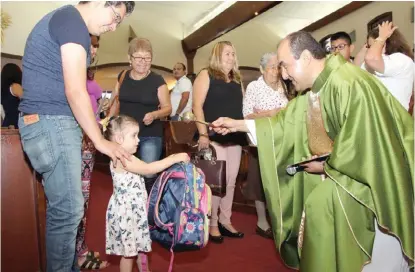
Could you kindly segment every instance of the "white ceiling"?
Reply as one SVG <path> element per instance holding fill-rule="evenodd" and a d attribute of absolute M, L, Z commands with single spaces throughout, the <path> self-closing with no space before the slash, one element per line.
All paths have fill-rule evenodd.
<path fill-rule="evenodd" d="M 189 25 L 193 23 L 200 17 L 207 13 L 217 5 L 221 2 L 217 1 L 136 1 L 135 11 L 142 12 L 150 12 L 159 15 L 167 16 L 173 20 L 179 21 L 185 25 Z M 135 12 L 131 15 L 135 17 Z"/>
<path fill-rule="evenodd" d="M 255 19 L 257 23 L 261 23 L 277 36 L 284 37 L 290 33 L 300 30 L 332 13 L 337 10 L 352 2 L 350 1 L 285 1 L 257 17 Z"/>
<path fill-rule="evenodd" d="M 251 20 L 257 24 L 260 23 L 275 35 L 283 37 L 290 33 L 301 29 L 317 21 L 335 11 L 352 2 L 350 1 L 284 1 L 266 12 Z M 162 20 L 170 19 L 181 23 L 182 27 L 180 30 L 176 28 L 170 30 L 172 36 L 184 38 L 187 31 L 199 20 L 223 2 L 217 1 L 136 1 L 135 12 L 126 20 L 131 22 L 136 21 L 143 21 L 141 19 L 151 14 L 152 18 L 157 22 L 157 17 L 163 17 Z"/>

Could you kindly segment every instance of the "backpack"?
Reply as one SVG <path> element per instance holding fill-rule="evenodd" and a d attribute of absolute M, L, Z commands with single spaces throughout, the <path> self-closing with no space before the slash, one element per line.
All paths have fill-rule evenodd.
<path fill-rule="evenodd" d="M 165 170 L 158 178 L 153 186 L 149 196 L 147 205 L 149 226 L 151 239 L 158 242 L 164 247 L 170 249 L 171 255 L 169 271 L 172 271 L 174 252 L 200 249 L 206 246 L 209 238 L 209 218 L 211 210 L 211 191 L 209 187 L 205 182 L 205 176 L 201 170 L 191 163 L 178 163 Z"/>

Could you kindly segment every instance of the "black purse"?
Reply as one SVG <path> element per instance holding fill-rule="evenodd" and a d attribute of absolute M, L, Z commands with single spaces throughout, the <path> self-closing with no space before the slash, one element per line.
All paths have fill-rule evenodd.
<path fill-rule="evenodd" d="M 192 162 L 197 168 L 201 169 L 205 176 L 205 183 L 209 186 L 211 190 L 213 195 L 220 197 L 224 197 L 226 194 L 226 161 L 222 160 L 217 160 L 216 152 L 215 148 L 210 144 L 208 149 L 204 149 L 194 153 L 191 153 L 191 158 Z"/>

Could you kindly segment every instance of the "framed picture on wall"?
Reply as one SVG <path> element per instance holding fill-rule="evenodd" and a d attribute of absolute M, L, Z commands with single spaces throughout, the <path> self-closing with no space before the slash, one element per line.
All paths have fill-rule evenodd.
<path fill-rule="evenodd" d="M 392 12 L 387 12 L 380 15 L 379 15 L 370 21 L 369 22 L 367 25 L 368 34 L 373 28 L 375 28 L 380 24 L 383 22 L 387 21 L 392 22 Z"/>

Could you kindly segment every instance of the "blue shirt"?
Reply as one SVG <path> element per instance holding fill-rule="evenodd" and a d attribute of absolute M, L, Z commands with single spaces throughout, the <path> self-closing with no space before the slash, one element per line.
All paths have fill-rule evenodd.
<path fill-rule="evenodd" d="M 29 35 L 26 44 L 23 59 L 23 77 L 22 81 L 23 93 L 23 97 L 18 110 L 25 113 L 34 113 L 48 115 L 60 115 L 73 116 L 65 94 L 61 52 L 60 47 L 65 44 L 70 43 L 80 44 L 85 50 L 88 56 L 86 60 L 87 66 L 89 65 L 90 52 L 90 38 L 88 29 L 78 10 L 73 5 L 68 5 L 51 12 L 43 17 L 35 26 Z"/>

